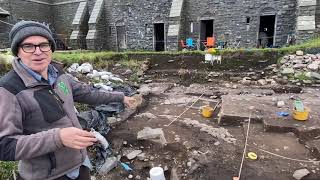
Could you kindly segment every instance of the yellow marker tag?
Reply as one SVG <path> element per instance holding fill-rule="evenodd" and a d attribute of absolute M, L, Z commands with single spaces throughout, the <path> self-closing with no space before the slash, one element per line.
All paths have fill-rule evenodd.
<path fill-rule="evenodd" d="M 257 158 L 257 154 L 253 152 L 249 152 L 248 155 L 249 159 L 254 160 L 258 159 Z"/>

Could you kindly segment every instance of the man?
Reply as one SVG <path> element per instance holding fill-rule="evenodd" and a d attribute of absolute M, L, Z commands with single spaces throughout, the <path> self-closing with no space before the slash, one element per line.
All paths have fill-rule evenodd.
<path fill-rule="evenodd" d="M 19 160 L 19 164 L 18 168 L 21 179 L 28 180 L 46 180 L 57 179 L 62 180 L 73 179 L 86 180 L 90 179 L 89 168 L 91 165 L 86 152 L 86 147 L 93 145 L 97 140 L 93 134 L 82 129 L 77 118 L 74 107 L 74 101 L 89 104 L 103 104 L 115 101 L 123 101 L 128 107 L 132 106 L 134 102 L 133 98 L 124 96 L 123 93 L 116 92 L 108 93 L 98 91 L 94 91 L 88 86 L 75 80 L 52 65 L 52 53 L 55 51 L 56 45 L 50 30 L 46 25 L 32 21 L 21 21 L 14 25 L 9 35 L 12 53 L 16 56 L 13 62 L 13 69 L 0 80 L 0 160 L 9 161 L 14 161 Z"/>

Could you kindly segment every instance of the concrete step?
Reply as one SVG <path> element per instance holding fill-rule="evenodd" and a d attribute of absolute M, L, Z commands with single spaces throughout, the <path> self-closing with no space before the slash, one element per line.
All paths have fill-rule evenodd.
<path fill-rule="evenodd" d="M 88 24 L 89 22 L 89 24 L 96 23 L 97 23 L 99 17 L 103 8 L 104 0 L 97 0 L 92 11 L 90 16 Z"/>
<path fill-rule="evenodd" d="M 86 12 L 85 10 L 87 7 L 87 2 L 80 2 L 77 10 L 73 20 L 72 25 L 79 25 L 81 21 L 82 21 Z"/>

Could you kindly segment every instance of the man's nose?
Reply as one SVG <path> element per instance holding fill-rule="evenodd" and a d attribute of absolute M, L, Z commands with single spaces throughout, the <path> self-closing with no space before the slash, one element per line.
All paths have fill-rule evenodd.
<path fill-rule="evenodd" d="M 37 46 L 36 45 L 34 54 L 42 54 L 44 52 L 41 51 L 39 46 Z"/>

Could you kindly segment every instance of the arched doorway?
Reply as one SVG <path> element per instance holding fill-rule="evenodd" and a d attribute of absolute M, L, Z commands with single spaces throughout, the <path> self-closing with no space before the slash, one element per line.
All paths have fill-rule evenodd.
<path fill-rule="evenodd" d="M 258 38 L 257 45 L 257 47 L 262 48 L 270 47 L 274 47 L 275 45 L 275 40 L 276 32 L 275 34 L 276 24 L 276 18 L 277 18 L 275 9 L 271 8 L 272 7 L 268 7 L 263 9 L 262 8 L 259 18 Z"/>

